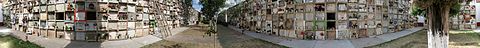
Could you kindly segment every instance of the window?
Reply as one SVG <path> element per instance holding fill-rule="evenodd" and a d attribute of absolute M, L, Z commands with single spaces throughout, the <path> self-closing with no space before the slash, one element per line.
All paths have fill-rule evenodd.
<path fill-rule="evenodd" d="M 64 13 L 56 13 L 56 20 L 64 20 Z"/>
<path fill-rule="evenodd" d="M 120 20 L 127 20 L 128 18 L 127 13 L 121 13 L 117 16 L 119 16 Z"/>
<path fill-rule="evenodd" d="M 267 14 L 272 14 L 272 10 L 271 9 L 267 9 Z"/>
<path fill-rule="evenodd" d="M 338 10 L 347 10 L 347 8 L 346 4 L 338 4 Z"/>
<path fill-rule="evenodd" d="M 336 14 L 334 13 L 327 13 L 327 20 L 335 20 L 335 18 Z"/>
<path fill-rule="evenodd" d="M 330 30 L 335 30 L 335 27 L 336 25 L 334 21 L 331 21 L 327 22 L 327 29 Z"/>
<path fill-rule="evenodd" d="M 97 16 L 96 12 L 87 12 L 86 20 L 96 20 L 97 19 L 96 15 Z"/>
<path fill-rule="evenodd" d="M 324 4 L 316 4 L 315 9 L 317 11 L 325 11 L 325 7 Z"/>

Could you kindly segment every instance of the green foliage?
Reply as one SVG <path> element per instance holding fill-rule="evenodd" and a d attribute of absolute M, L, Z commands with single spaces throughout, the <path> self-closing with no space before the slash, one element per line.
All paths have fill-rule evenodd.
<path fill-rule="evenodd" d="M 13 45 L 9 48 L 44 48 L 40 46 L 32 43 L 31 42 L 23 41 L 14 37 L 10 36 L 0 36 L 0 43 L 3 42 L 12 42 L 11 45 Z"/>
<path fill-rule="evenodd" d="M 185 4 L 188 6 L 192 6 L 192 0 L 185 0 Z"/>
<path fill-rule="evenodd" d="M 225 5 L 225 1 L 227 0 L 200 0 L 200 2 L 203 6 L 203 9 L 202 7 L 201 12 L 204 13 L 202 14 L 206 16 L 206 19 L 204 20 L 211 20 L 214 15 L 216 15 L 217 12 L 221 10 L 220 9 L 224 7 Z"/>
<path fill-rule="evenodd" d="M 454 4 L 450 9 L 450 14 L 449 12 L 450 16 L 454 16 L 457 15 L 461 12 L 460 8 L 461 10 L 462 4 L 461 6 L 458 2 L 457 4 Z"/>
<path fill-rule="evenodd" d="M 411 10 L 412 10 L 411 14 L 414 15 L 424 15 L 426 13 L 425 10 L 420 8 L 416 6 L 413 6 Z"/>
<path fill-rule="evenodd" d="M 411 10 L 413 11 L 409 14 L 415 15 L 419 15 L 426 16 L 427 12 L 424 10 L 426 9 L 424 9 L 419 6 L 413 5 Z M 458 15 L 461 11 L 460 8 L 461 10 L 462 5 L 459 4 L 461 3 L 455 3 L 450 9 L 449 15 L 452 16 Z"/>

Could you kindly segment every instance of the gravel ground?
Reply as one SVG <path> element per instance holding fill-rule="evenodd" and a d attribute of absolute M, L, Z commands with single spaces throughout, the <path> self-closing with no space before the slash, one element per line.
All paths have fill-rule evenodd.
<path fill-rule="evenodd" d="M 427 48 L 428 46 L 427 47 L 428 43 L 427 36 L 426 32 L 427 34 L 426 30 L 420 30 L 422 31 L 416 32 L 414 33 L 400 38 L 384 43 L 378 45 L 367 47 L 365 48 Z"/>
<path fill-rule="evenodd" d="M 143 48 L 281 48 L 285 46 L 282 46 L 271 43 L 258 39 L 244 35 L 238 32 L 233 32 L 235 31 L 226 27 L 222 26 L 218 28 L 218 35 L 210 36 L 203 34 L 208 30 L 207 26 L 203 25 L 199 25 L 201 26 L 191 26 L 191 28 L 184 31 L 175 35 L 169 37 L 164 40 L 158 42 L 142 47 Z"/>

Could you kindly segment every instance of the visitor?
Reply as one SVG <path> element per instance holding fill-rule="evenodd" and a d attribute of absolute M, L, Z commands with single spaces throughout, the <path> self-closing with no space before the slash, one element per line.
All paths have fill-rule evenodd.
<path fill-rule="evenodd" d="M 245 29 L 241 29 L 241 34 L 244 34 Z"/>

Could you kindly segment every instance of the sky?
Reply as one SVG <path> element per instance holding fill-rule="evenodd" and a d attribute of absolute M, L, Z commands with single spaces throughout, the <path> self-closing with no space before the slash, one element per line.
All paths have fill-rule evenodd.
<path fill-rule="evenodd" d="M 241 1 L 245 1 L 243 0 L 227 0 L 225 3 L 226 6 L 227 4 L 227 7 L 221 9 L 221 10 L 225 10 L 232 6 L 233 6 L 241 2 Z M 192 0 L 192 7 L 196 9 L 194 10 L 200 11 L 203 7 L 200 2 L 199 0 Z"/>
<path fill-rule="evenodd" d="M 194 10 L 200 11 L 203 7 L 199 1 L 200 0 L 192 0 L 192 7 L 196 9 Z"/>

